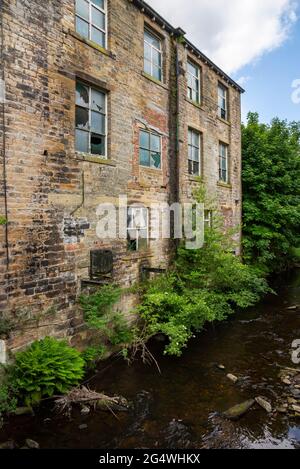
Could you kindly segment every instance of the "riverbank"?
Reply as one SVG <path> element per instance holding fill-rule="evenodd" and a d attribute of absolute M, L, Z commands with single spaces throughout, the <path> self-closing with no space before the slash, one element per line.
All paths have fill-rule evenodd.
<path fill-rule="evenodd" d="M 138 361 L 131 366 L 126 366 L 121 358 L 114 358 L 100 364 L 98 371 L 88 384 L 90 388 L 111 395 L 121 395 L 133 402 L 134 406 L 131 412 L 118 414 L 117 418 L 112 414 L 96 410 L 83 415 L 79 409 L 73 412 L 71 420 L 56 414 L 49 405 L 43 405 L 34 417 L 26 416 L 11 419 L 0 431 L 0 443 L 12 439 L 21 447 L 27 438 L 37 441 L 42 448 L 124 448 L 155 447 L 159 448 L 198 447 L 254 448 L 273 447 L 292 448 L 300 446 L 300 427 L 299 418 L 278 412 L 277 405 L 287 391 L 287 385 L 280 380 L 279 373 L 283 367 L 295 367 L 291 358 L 291 346 L 293 341 L 300 338 L 300 310 L 289 308 L 300 304 L 300 275 L 299 271 L 278 284 L 278 296 L 269 296 L 257 306 L 233 317 L 227 322 L 218 325 L 216 329 L 210 328 L 191 341 L 188 348 L 181 358 L 171 358 L 161 355 L 165 344 L 155 341 L 151 345 L 151 350 L 158 359 L 161 370 L 161 375 L 155 366 L 147 366 Z M 269 414 L 256 404 L 238 422 L 225 419 L 220 415 L 233 406 L 258 396 L 264 396 L 276 411 Z M 239 381 L 235 384 L 226 376 L 230 373 L 238 377 Z"/>

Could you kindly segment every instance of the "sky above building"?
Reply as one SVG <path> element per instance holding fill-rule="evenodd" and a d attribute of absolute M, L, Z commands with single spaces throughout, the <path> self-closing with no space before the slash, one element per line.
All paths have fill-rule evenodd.
<path fill-rule="evenodd" d="M 293 120 L 300 120 L 300 0 L 229 0 L 172 0 L 148 0 L 148 3 L 170 22 L 174 27 L 181 26 L 186 32 L 186 37 L 208 56 L 227 73 L 247 90 L 242 99 L 242 117 L 245 122 L 247 112 L 252 111 L 258 112 L 262 121 L 269 122 L 272 118 L 277 116 L 282 119 Z"/>

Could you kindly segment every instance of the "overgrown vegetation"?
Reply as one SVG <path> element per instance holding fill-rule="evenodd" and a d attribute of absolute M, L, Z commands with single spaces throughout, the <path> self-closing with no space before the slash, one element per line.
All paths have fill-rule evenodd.
<path fill-rule="evenodd" d="M 290 267 L 299 252 L 300 242 L 300 138 L 300 122 L 288 123 L 275 118 L 270 125 L 260 123 L 258 114 L 251 112 L 248 116 L 247 124 L 242 126 L 243 145 L 242 149 L 243 157 L 243 184 L 244 204 L 243 208 L 244 258 L 246 262 L 256 265 L 267 273 L 282 271 Z"/>
<path fill-rule="evenodd" d="M 171 355 L 180 356 L 193 334 L 200 331 L 206 323 L 224 320 L 238 308 L 246 308 L 256 303 L 262 295 L 269 291 L 267 283 L 255 268 L 243 264 L 240 258 L 233 254 L 235 248 L 233 240 L 234 232 L 224 232 L 223 221 L 215 209 L 213 219 L 213 225 L 207 228 L 205 234 L 205 244 L 203 248 L 196 250 L 188 250 L 181 246 L 178 250 L 176 262 L 172 270 L 168 273 L 146 283 L 139 287 L 141 301 L 136 311 L 141 319 L 136 329 L 130 329 L 126 322 L 121 314 L 113 312 L 113 305 L 119 299 L 120 293 L 114 286 L 106 286 L 94 295 L 87 297 L 82 297 L 81 301 L 85 314 L 86 320 L 90 327 L 100 329 L 113 345 L 123 344 L 123 357 L 128 359 L 130 347 L 135 355 L 137 350 L 142 348 L 150 337 L 160 333 L 166 335 L 169 341 L 164 353 Z M 207 197 L 203 183 L 199 182 L 199 187 L 194 196 L 199 203 L 204 203 L 206 208 L 213 209 L 214 202 Z"/>
<path fill-rule="evenodd" d="M 106 285 L 94 294 L 90 295 L 81 295 L 80 302 L 84 312 L 84 317 L 87 324 L 90 328 L 101 331 L 103 337 L 109 341 L 113 345 L 118 345 L 132 343 L 134 332 L 125 319 L 122 313 L 113 310 L 113 308 L 120 298 L 122 290 L 115 285 Z"/>
<path fill-rule="evenodd" d="M 5 217 L 1 215 L 0 216 L 0 227 L 2 225 L 6 225 L 7 221 Z"/>
<path fill-rule="evenodd" d="M 19 403 L 31 406 L 39 403 L 43 397 L 52 397 L 55 393 L 62 394 L 67 392 L 74 386 L 78 385 L 84 374 L 84 361 L 80 353 L 63 341 L 59 341 L 53 338 L 48 337 L 42 340 L 34 342 L 29 348 L 22 352 L 16 354 L 14 364 L 7 368 L 6 379 L 6 383 L 2 389 L 3 394 L 6 388 L 8 396 L 13 396 Z"/>

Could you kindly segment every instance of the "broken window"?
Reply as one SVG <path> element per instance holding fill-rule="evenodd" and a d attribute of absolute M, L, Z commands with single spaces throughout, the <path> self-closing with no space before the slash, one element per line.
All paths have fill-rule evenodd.
<path fill-rule="evenodd" d="M 128 250 L 133 251 L 138 251 L 146 249 L 148 245 L 149 233 L 148 209 L 144 207 L 128 207 L 127 224 L 127 232 Z"/>
<path fill-rule="evenodd" d="M 160 81 L 162 81 L 162 43 L 160 39 L 150 31 L 146 29 L 144 32 L 144 70 L 147 74 Z"/>
<path fill-rule="evenodd" d="M 224 144 L 225 143 L 220 143 L 219 146 L 219 179 L 220 181 L 225 183 L 229 183 L 228 156 L 228 145 Z"/>
<path fill-rule="evenodd" d="M 140 148 L 139 152 L 140 156 L 140 165 L 148 167 L 157 169 L 161 169 L 161 136 L 154 132 L 142 130 L 140 130 Z"/>
<path fill-rule="evenodd" d="M 191 62 L 188 62 L 187 67 L 187 85 L 188 83 L 187 95 L 189 99 L 199 104 L 200 102 L 200 68 L 196 65 Z"/>
<path fill-rule="evenodd" d="M 197 176 L 201 174 L 201 133 L 192 129 L 188 129 L 188 170 L 190 175 Z"/>
<path fill-rule="evenodd" d="M 76 30 L 79 34 L 105 48 L 106 46 L 106 27 L 107 17 L 106 13 L 107 9 L 106 6 L 107 0 L 76 0 Z"/>
<path fill-rule="evenodd" d="M 76 150 L 80 152 L 89 153 L 106 157 L 106 94 L 79 81 L 76 84 Z"/>
<path fill-rule="evenodd" d="M 219 83 L 218 88 L 218 113 L 219 117 L 223 119 L 228 120 L 228 90 L 226 87 Z"/>

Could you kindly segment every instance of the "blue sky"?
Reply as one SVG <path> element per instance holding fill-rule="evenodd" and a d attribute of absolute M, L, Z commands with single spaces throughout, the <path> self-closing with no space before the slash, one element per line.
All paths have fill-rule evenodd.
<path fill-rule="evenodd" d="M 300 120 L 300 103 L 297 104 L 293 102 L 291 96 L 293 91 L 292 84 L 295 79 L 300 79 L 300 22 L 299 19 L 292 29 L 289 37 L 284 44 L 277 49 L 261 57 L 258 61 L 241 68 L 238 73 L 234 73 L 234 78 L 245 77 L 245 83 L 242 84 L 246 91 L 242 98 L 243 108 L 243 121 L 248 111 L 255 111 L 259 112 L 261 120 L 268 123 L 273 117 L 277 116 L 283 119 L 294 120 Z"/>
<path fill-rule="evenodd" d="M 227 73 L 247 90 L 242 99 L 244 120 L 248 111 L 257 111 L 262 121 L 268 122 L 275 116 L 289 120 L 300 120 L 300 0 L 166 0 L 146 0 L 151 5 L 175 27 L 181 26 L 186 32 L 186 37 L 191 41 Z M 292 99 L 292 83 L 299 79 L 298 105 Z"/>

